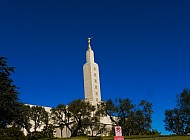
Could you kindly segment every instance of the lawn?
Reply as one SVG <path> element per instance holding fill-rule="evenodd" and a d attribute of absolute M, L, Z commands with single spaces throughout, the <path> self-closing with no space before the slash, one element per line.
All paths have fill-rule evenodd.
<path fill-rule="evenodd" d="M 148 136 L 150 137 L 142 136 L 131 136 L 129 137 L 125 137 L 125 140 L 190 140 L 190 136 L 161 136 L 156 138 L 152 137 Z M 52 140 L 113 140 L 113 137 L 102 137 L 102 139 L 99 138 L 99 139 L 98 138 L 98 137 L 91 138 L 87 137 L 76 137 L 72 138 L 66 138 L 52 139 Z"/>

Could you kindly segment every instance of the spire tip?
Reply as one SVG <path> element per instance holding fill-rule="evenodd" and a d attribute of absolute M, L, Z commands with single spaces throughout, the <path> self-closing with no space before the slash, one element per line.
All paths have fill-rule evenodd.
<path fill-rule="evenodd" d="M 91 49 L 91 47 L 90 42 L 92 38 L 89 37 L 88 40 L 88 48 Z"/>

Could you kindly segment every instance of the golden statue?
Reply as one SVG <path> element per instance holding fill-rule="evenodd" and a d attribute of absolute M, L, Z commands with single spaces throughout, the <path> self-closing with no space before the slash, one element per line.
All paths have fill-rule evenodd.
<path fill-rule="evenodd" d="M 90 42 L 91 38 L 88 38 L 88 44 L 90 47 Z"/>

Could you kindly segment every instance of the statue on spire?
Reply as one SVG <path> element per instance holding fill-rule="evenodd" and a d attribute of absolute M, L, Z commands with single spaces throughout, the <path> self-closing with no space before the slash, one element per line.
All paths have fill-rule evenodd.
<path fill-rule="evenodd" d="M 92 38 L 88 38 L 88 48 L 91 49 L 91 47 L 90 42 Z"/>

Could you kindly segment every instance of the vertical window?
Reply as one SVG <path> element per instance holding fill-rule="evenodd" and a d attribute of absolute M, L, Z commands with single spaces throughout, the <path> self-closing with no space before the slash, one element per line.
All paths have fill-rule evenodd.
<path fill-rule="evenodd" d="M 95 86 L 95 89 L 97 89 L 97 86 Z"/>
<path fill-rule="evenodd" d="M 94 80 L 96 84 L 97 82 L 96 78 L 95 80 Z"/>
<path fill-rule="evenodd" d="M 94 70 L 96 70 L 96 67 L 94 67 Z"/>
<path fill-rule="evenodd" d="M 94 76 L 96 76 L 96 73 L 94 73 Z"/>

